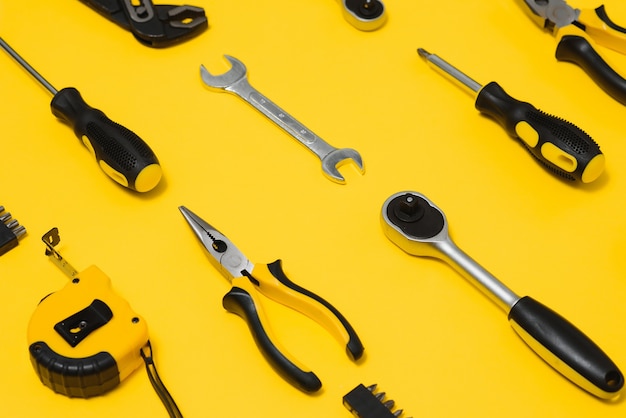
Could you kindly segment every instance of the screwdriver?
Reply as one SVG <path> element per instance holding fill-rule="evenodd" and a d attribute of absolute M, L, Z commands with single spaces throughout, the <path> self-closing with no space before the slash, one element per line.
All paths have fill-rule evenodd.
<path fill-rule="evenodd" d="M 475 104 L 476 109 L 494 119 L 504 127 L 508 134 L 518 139 L 539 162 L 551 172 L 568 180 L 589 183 L 597 179 L 604 170 L 605 158 L 595 141 L 581 129 L 569 122 L 557 117 L 547 114 L 528 103 L 519 101 L 508 95 L 498 83 L 490 82 L 484 87 L 436 55 L 419 48 L 418 54 L 477 94 Z"/>
<path fill-rule="evenodd" d="M 100 110 L 90 107 L 83 99 L 78 90 L 72 87 L 68 87 L 58 91 L 46 80 L 0 37 L 0 46 L 48 90 L 54 95 L 51 104 L 51 110 L 54 115 L 71 126 L 78 137 L 94 157 L 102 170 L 112 179 L 123 186 L 138 192 L 146 192 L 153 189 L 159 182 L 162 176 L 162 170 L 158 160 L 151 148 L 137 135 L 125 127 L 112 121 Z"/>

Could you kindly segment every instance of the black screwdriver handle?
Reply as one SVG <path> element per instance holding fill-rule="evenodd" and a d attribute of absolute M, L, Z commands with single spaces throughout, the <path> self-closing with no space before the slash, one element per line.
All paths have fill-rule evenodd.
<path fill-rule="evenodd" d="M 146 192 L 153 189 L 160 181 L 162 174 L 162 169 L 156 156 L 149 146 L 137 135 L 125 127 L 112 121 L 100 110 L 90 107 L 83 99 L 77 89 L 69 87 L 58 91 L 53 98 L 51 104 L 52 113 L 60 119 L 68 123 L 73 129 L 76 135 L 89 150 L 105 173 L 118 183 L 132 190 L 140 192 Z"/>
<path fill-rule="evenodd" d="M 528 103 L 519 101 L 510 96 L 495 82 L 491 82 L 482 88 L 479 92 L 474 106 L 481 112 L 488 115 L 500 123 L 510 135 L 520 140 L 530 153 L 541 163 L 552 172 L 566 179 L 588 183 L 597 179 L 604 170 L 605 158 L 596 142 L 587 134 L 575 125 L 565 120 L 545 113 Z"/>
<path fill-rule="evenodd" d="M 602 58 L 587 39 L 581 36 L 573 35 L 567 35 L 562 37 L 557 46 L 555 55 L 558 60 L 574 63 L 583 69 L 591 78 L 594 82 L 608 94 L 621 103 L 626 105 L 626 80 L 622 76 L 612 69 L 610 65 Z"/>
<path fill-rule="evenodd" d="M 561 316 L 547 307 L 527 296 L 520 299 L 511 309 L 508 316 L 513 328 L 528 345 L 549 364 L 568 378 L 591 393 L 603 399 L 609 399 L 615 397 L 624 385 L 624 378 L 621 372 L 611 359 L 590 339 L 581 331 Z"/>

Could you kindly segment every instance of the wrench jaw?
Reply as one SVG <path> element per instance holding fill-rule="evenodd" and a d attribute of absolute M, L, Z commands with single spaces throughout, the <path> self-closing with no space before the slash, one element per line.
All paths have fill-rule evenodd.
<path fill-rule="evenodd" d="M 361 156 L 356 150 L 347 148 L 342 149 L 335 149 L 321 159 L 323 173 L 332 181 L 342 184 L 346 184 L 346 180 L 339 171 L 338 168 L 350 162 L 352 162 L 359 170 L 362 175 L 365 172 Z"/>
<path fill-rule="evenodd" d="M 226 73 L 219 75 L 214 75 L 209 72 L 204 65 L 201 65 L 200 70 L 202 80 L 208 87 L 217 91 L 227 91 L 230 86 L 242 79 L 246 77 L 247 71 L 246 67 L 240 60 L 228 55 L 223 55 L 231 63 L 231 68 Z"/>

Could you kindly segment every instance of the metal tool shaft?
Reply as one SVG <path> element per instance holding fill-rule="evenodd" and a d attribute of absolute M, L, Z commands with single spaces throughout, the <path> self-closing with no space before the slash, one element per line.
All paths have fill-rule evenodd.
<path fill-rule="evenodd" d="M 0 46 L 10 55 L 23 67 L 36 79 L 48 90 L 55 96 L 58 92 L 56 88 L 55 88 L 29 64 L 14 50 L 0 37 Z"/>
<path fill-rule="evenodd" d="M 520 298 L 519 296 L 486 270 L 458 247 L 452 240 L 448 239 L 439 241 L 433 243 L 443 257 L 441 258 L 461 274 L 507 313 L 515 304 Z"/>
<path fill-rule="evenodd" d="M 450 75 L 463 84 L 475 92 L 481 91 L 482 86 L 478 83 L 462 72 L 436 55 L 429 53 L 422 48 L 418 48 L 418 54 L 445 72 Z"/>

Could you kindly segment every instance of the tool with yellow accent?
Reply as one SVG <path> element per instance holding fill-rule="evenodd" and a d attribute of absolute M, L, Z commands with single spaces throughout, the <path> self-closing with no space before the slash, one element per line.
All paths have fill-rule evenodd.
<path fill-rule="evenodd" d="M 485 294 L 499 307 L 506 312 L 512 327 L 523 340 L 541 357 L 551 366 L 567 378 L 592 394 L 603 399 L 610 399 L 618 397 L 624 384 L 624 378 L 621 372 L 609 357 L 590 339 L 573 325 L 554 311 L 528 296 L 521 297 L 517 295 L 455 245 L 448 235 L 448 225 L 444 213 L 425 196 L 415 192 L 401 192 L 393 195 L 384 202 L 381 214 L 381 222 L 385 235 L 395 244 L 410 255 L 438 258 L 447 263 Z"/>
<path fill-rule="evenodd" d="M 269 362 L 286 380 L 305 392 L 315 392 L 321 388 L 321 382 L 316 375 L 298 362 L 285 350 L 280 345 L 272 335 L 260 303 L 257 291 L 277 302 L 303 313 L 320 324 L 345 346 L 348 356 L 353 360 L 358 360 L 362 356 L 364 349 L 360 340 L 353 328 L 339 311 L 319 296 L 301 287 L 289 280 L 283 271 L 280 260 L 267 264 L 255 265 L 220 232 L 182 205 L 180 210 L 197 237 L 209 253 L 211 262 L 231 282 L 232 288 L 223 298 L 223 305 L 225 309 L 242 317 L 247 323 L 258 347 Z"/>
<path fill-rule="evenodd" d="M 614 23 L 609 17 L 603 5 L 595 9 L 578 9 L 570 6 L 563 0 L 516 0 L 524 10 L 539 27 L 552 33 L 558 41 L 555 56 L 557 60 L 574 63 L 583 69 L 603 90 L 621 103 L 626 105 L 626 80 L 612 68 L 598 52 L 595 47 L 598 44 L 626 55 L 626 29 Z"/>
<path fill-rule="evenodd" d="M 475 105 L 476 109 L 494 119 L 504 127 L 508 134 L 520 140 L 533 157 L 551 172 L 565 179 L 587 183 L 594 181 L 601 175 L 605 166 L 605 158 L 595 141 L 581 129 L 569 122 L 545 113 L 528 103 L 519 101 L 508 95 L 497 82 L 492 82 L 482 86 L 436 55 L 419 48 L 418 54 L 477 94 Z"/>
<path fill-rule="evenodd" d="M 162 176 L 162 170 L 156 156 L 150 147 L 137 135 L 125 127 L 112 121 L 101 111 L 87 105 L 76 88 L 68 87 L 58 91 L 0 37 L 0 46 L 46 88 L 54 96 L 51 102 L 51 109 L 53 114 L 70 125 L 78 138 L 90 152 L 106 175 L 123 186 L 139 192 L 146 192 L 153 189 L 159 182 Z"/>
<path fill-rule="evenodd" d="M 182 417 L 175 402 L 161 381 L 155 367 L 146 321 L 130 307 L 128 303 L 113 290 L 110 279 L 96 266 L 91 266 L 79 273 L 61 255 L 54 247 L 61 241 L 57 228 L 53 228 L 41 238 L 46 245 L 46 255 L 71 279 L 64 288 L 43 298 L 38 305 L 29 322 L 27 336 L 31 362 L 42 383 L 54 391 L 67 396 L 86 398 L 104 394 L 114 388 L 144 363 L 151 383 L 171 417 Z"/>

